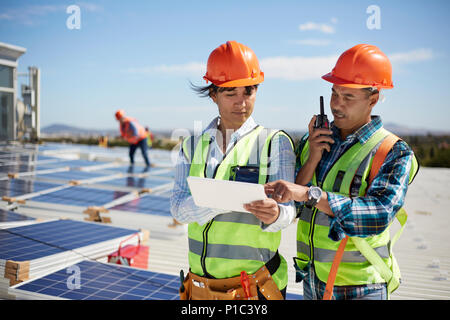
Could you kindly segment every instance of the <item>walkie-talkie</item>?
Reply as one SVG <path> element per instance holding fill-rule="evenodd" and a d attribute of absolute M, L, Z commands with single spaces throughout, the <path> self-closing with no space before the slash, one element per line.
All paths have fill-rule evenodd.
<path fill-rule="evenodd" d="M 314 128 L 324 128 L 329 129 L 329 123 L 327 117 L 327 116 L 324 112 L 324 105 L 323 96 L 320 96 L 320 114 L 316 116 L 315 125 L 314 123 Z"/>

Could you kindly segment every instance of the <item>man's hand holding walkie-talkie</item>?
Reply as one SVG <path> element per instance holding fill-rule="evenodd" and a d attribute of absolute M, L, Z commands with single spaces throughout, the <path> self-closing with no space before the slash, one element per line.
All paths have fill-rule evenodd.
<path fill-rule="evenodd" d="M 326 114 L 324 112 L 324 107 L 323 96 L 320 96 L 320 114 L 314 115 L 310 122 L 308 126 L 309 130 L 309 135 L 308 139 L 309 143 L 309 149 L 310 155 L 308 161 L 312 161 L 313 163 L 318 164 L 322 156 L 324 149 L 328 152 L 330 151 L 330 144 L 335 142 L 330 136 L 332 133 Z"/>
<path fill-rule="evenodd" d="M 309 189 L 308 185 L 313 177 L 315 170 L 321 159 L 324 151 L 330 152 L 331 144 L 335 142 L 330 136 L 332 133 L 327 117 L 324 112 L 324 107 L 323 98 L 321 95 L 320 100 L 320 114 L 314 115 L 309 124 L 309 135 L 308 139 L 309 145 L 309 157 L 298 173 L 294 183 L 283 180 L 279 180 L 264 184 L 266 194 L 270 194 L 275 201 L 282 203 L 293 200 L 300 202 L 304 202 L 309 200 Z M 323 192 L 320 197 L 321 201 L 317 202 L 317 209 L 333 217 L 333 213 L 327 201 L 327 193 Z"/>

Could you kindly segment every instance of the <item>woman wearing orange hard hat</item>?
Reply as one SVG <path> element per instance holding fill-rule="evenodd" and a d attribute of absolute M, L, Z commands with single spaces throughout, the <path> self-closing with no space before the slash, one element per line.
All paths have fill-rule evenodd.
<path fill-rule="evenodd" d="M 270 198 L 243 206 L 242 212 L 232 212 L 225 210 L 200 207 L 196 206 L 190 193 L 186 178 L 190 176 L 222 180 L 242 181 L 261 184 L 279 179 L 285 179 L 293 182 L 295 157 L 292 141 L 288 135 L 280 130 L 269 129 L 257 124 L 252 117 L 258 86 L 264 79 L 264 74 L 260 69 L 258 60 L 254 52 L 248 47 L 235 41 L 229 41 L 213 50 L 209 56 L 205 76 L 206 86 L 192 86 L 195 92 L 204 97 L 209 97 L 218 106 L 218 115 L 201 133 L 184 139 L 178 158 L 174 188 L 171 199 L 171 213 L 177 221 L 188 224 L 189 251 L 188 255 L 190 270 L 180 289 L 180 299 L 284 299 L 287 285 L 287 262 L 278 252 L 280 241 L 281 229 L 289 225 L 295 216 L 295 207 L 292 201 L 280 204 Z"/>
<path fill-rule="evenodd" d="M 297 255 L 294 259 L 298 282 L 303 281 L 304 299 L 336 299 L 385 300 L 399 285 L 400 272 L 392 251 L 393 244 L 399 237 L 400 233 L 390 239 L 389 226 L 396 217 L 403 226 L 406 221 L 406 214 L 402 208 L 408 186 L 417 172 L 418 166 L 411 148 L 403 141 L 383 128 L 380 117 L 371 114 L 379 98 L 379 90 L 393 88 L 391 64 L 387 56 L 375 45 L 359 44 L 347 50 L 341 55 L 332 71 L 321 78 L 333 83 L 330 105 L 334 120 L 330 125 L 323 128 L 315 126 L 316 115 L 311 120 L 308 133 L 301 139 L 297 148 L 297 166 L 296 184 L 283 181 L 277 181 L 266 185 L 266 192 L 282 195 L 276 201 L 294 200 L 300 203 L 297 237 Z"/>

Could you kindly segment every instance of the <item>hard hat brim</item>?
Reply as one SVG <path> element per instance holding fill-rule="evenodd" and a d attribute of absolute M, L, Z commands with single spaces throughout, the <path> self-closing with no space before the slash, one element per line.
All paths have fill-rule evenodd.
<path fill-rule="evenodd" d="M 383 85 L 374 84 L 376 85 L 361 84 L 357 84 L 350 81 L 345 80 L 332 75 L 332 71 L 323 76 L 322 75 L 322 79 L 337 85 L 352 88 L 361 88 L 376 87 L 379 89 L 389 89 L 393 88 L 393 85 L 389 86 Z"/>
<path fill-rule="evenodd" d="M 215 85 L 219 87 L 240 87 L 251 86 L 262 83 L 264 80 L 264 74 L 265 73 L 261 72 L 260 73 L 257 77 L 253 78 L 239 79 L 230 81 L 220 82 L 215 80 L 211 81 L 211 80 L 204 77 L 204 79 L 211 82 Z"/>

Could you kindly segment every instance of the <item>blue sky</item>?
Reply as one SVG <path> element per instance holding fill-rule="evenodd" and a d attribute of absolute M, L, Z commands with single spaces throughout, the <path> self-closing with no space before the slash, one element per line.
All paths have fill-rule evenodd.
<path fill-rule="evenodd" d="M 25 72 L 30 65 L 41 67 L 41 127 L 57 122 L 87 128 L 107 129 L 117 127 L 113 115 L 116 109 L 121 108 L 144 124 L 156 129 L 194 128 L 194 121 L 201 121 L 204 128 L 217 113 L 217 108 L 210 100 L 196 96 L 189 87 L 189 81 L 202 86 L 207 58 L 212 50 L 228 40 L 236 40 L 252 48 L 259 59 L 265 80 L 258 90 L 254 116 L 255 120 L 262 125 L 275 128 L 305 130 L 312 115 L 318 112 L 319 96 L 323 95 L 328 106 L 332 85 L 321 79 L 321 75 L 330 71 L 340 54 L 357 43 L 376 44 L 392 60 L 394 89 L 383 91 L 386 100 L 375 107 L 374 113 L 381 115 L 385 123 L 392 122 L 411 127 L 448 130 L 450 91 L 447 84 L 450 76 L 449 24 L 450 1 L 344 1 L 118 1 L 43 1 L 1 0 L 0 5 L 0 41 L 24 47 L 27 51 L 19 60 L 19 72 Z M 65 9 L 72 4 L 79 5 L 81 14 L 80 29 L 67 29 L 66 21 L 70 16 Z M 372 4 L 380 8 L 380 29 L 369 30 L 366 23 L 371 14 L 365 11 Z"/>

